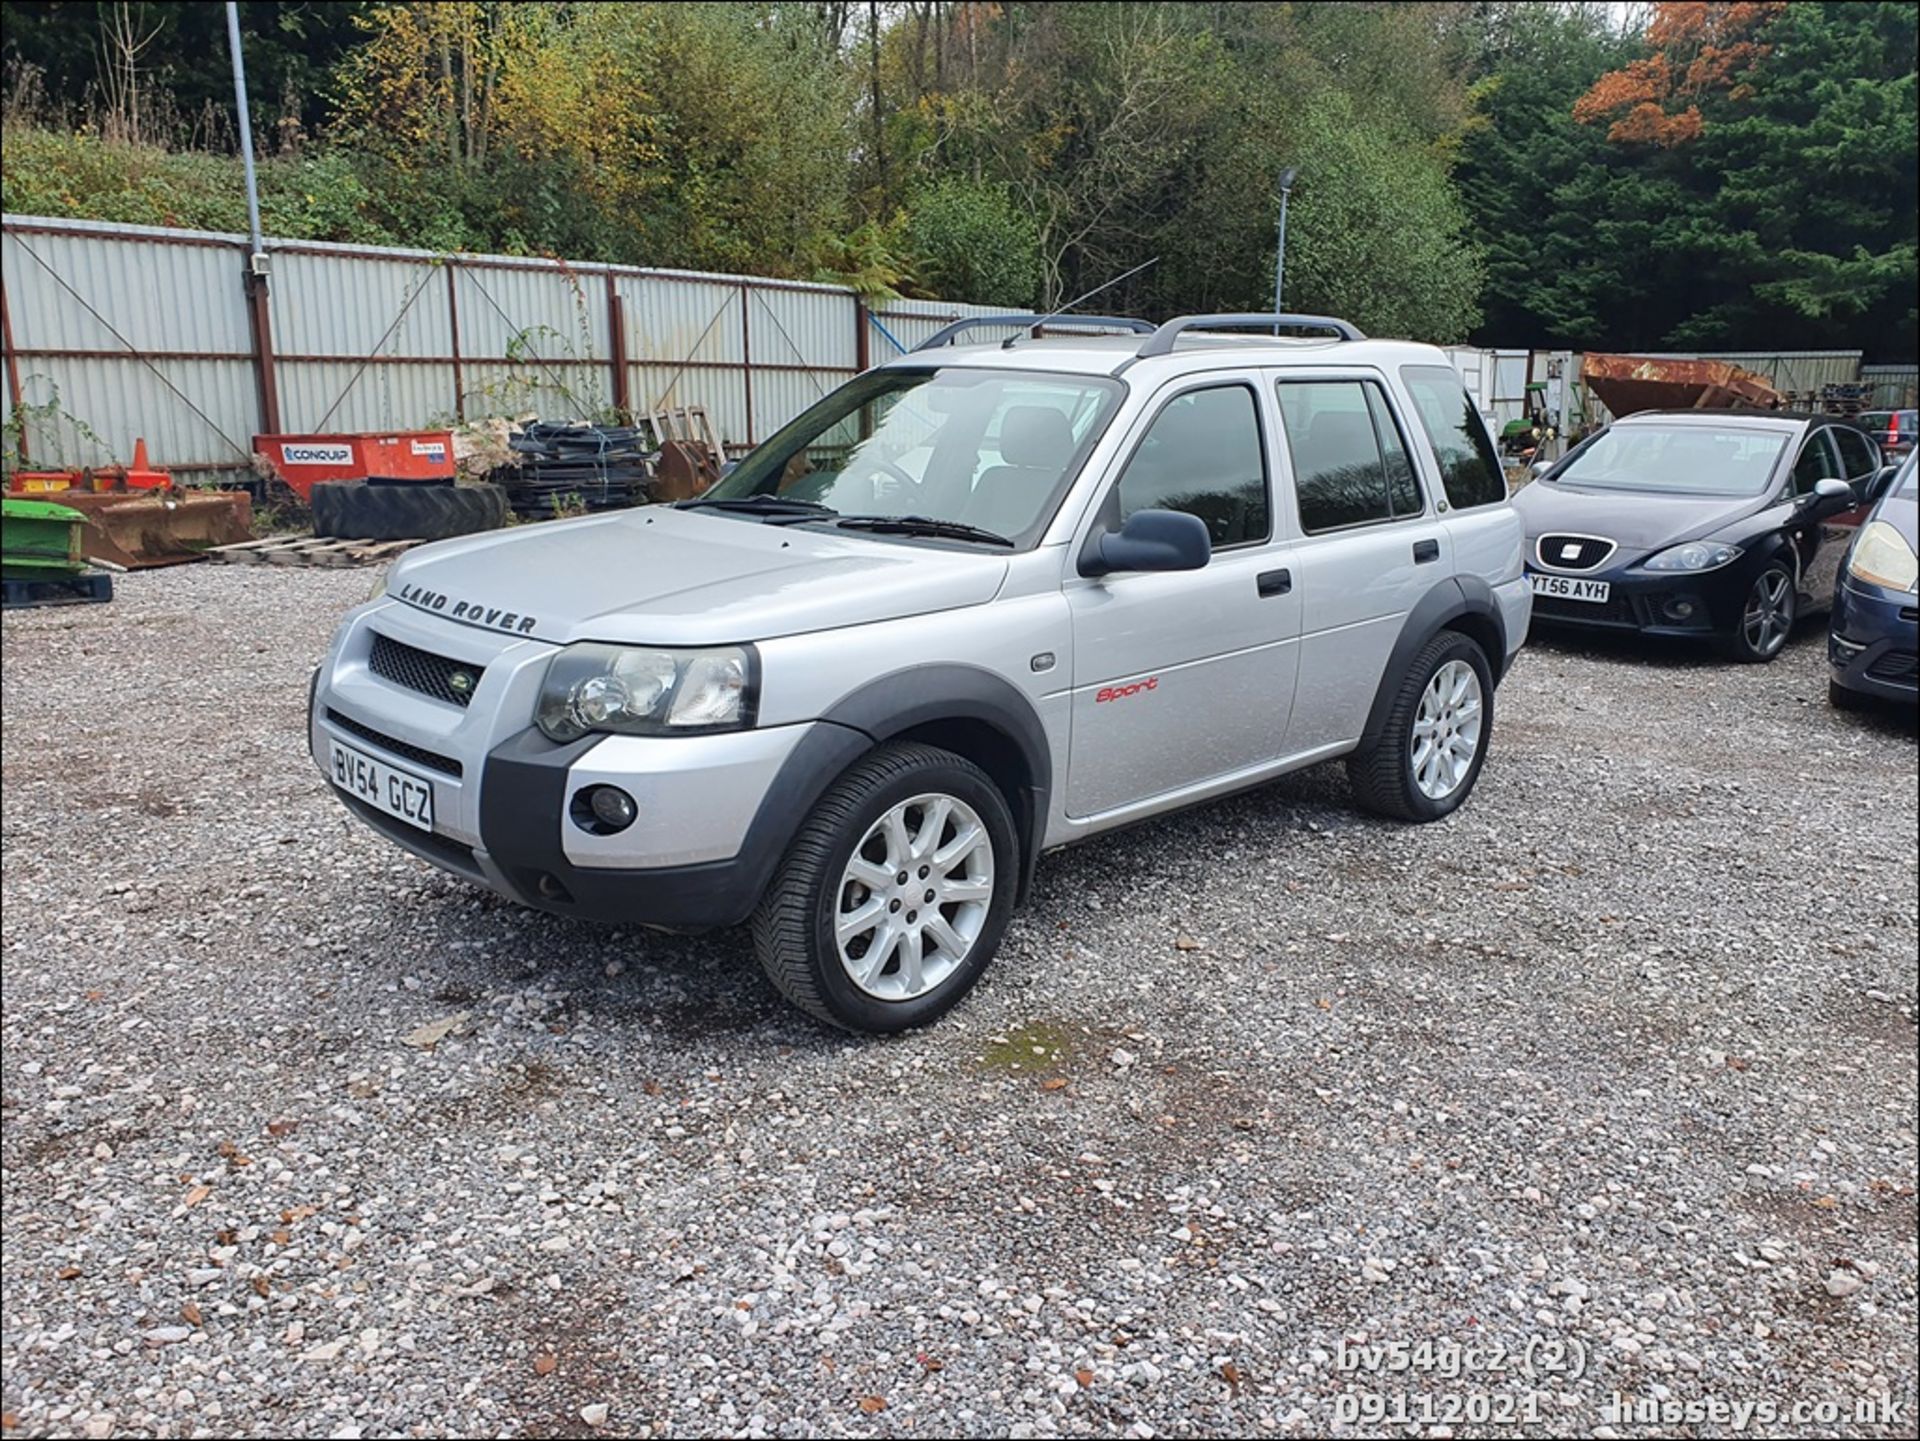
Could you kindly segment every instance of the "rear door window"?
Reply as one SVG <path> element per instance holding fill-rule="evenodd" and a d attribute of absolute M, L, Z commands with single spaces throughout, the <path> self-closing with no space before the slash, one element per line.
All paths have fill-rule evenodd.
<path fill-rule="evenodd" d="M 1278 395 L 1302 528 L 1309 535 L 1419 514 L 1425 506 L 1402 438 L 1377 384 L 1356 380 L 1278 381 Z"/>
<path fill-rule="evenodd" d="M 1448 501 L 1457 509 L 1504 502 L 1508 495 L 1506 480 L 1487 429 L 1457 372 L 1445 365 L 1410 365 L 1401 367 L 1400 374 L 1411 395 L 1422 426 L 1436 458 Z"/>

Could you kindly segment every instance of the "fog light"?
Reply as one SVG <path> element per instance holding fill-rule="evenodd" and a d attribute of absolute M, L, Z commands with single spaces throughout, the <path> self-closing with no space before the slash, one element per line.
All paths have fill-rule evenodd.
<path fill-rule="evenodd" d="M 622 789 L 609 785 L 594 785 L 583 789 L 575 794 L 570 808 L 574 822 L 592 834 L 605 835 L 616 833 L 629 827 L 637 818 L 638 808 L 635 799 Z"/>
<path fill-rule="evenodd" d="M 1682 598 L 1669 601 L 1665 608 L 1670 618 L 1679 621 L 1685 621 L 1693 615 L 1695 608 L 1694 603 L 1690 600 Z"/>

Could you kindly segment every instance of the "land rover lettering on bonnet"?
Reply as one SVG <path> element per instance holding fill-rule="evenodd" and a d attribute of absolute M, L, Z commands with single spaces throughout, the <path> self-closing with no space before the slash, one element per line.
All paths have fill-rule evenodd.
<path fill-rule="evenodd" d="M 759 961 L 786 997 L 817 1018 L 857 1031 L 894 1032 L 930 1021 L 962 998 L 987 966 L 1045 851 L 1341 757 L 1360 805 L 1408 822 L 1443 819 L 1471 795 L 1493 740 L 1496 688 L 1527 635 L 1533 605 L 1522 535 L 1486 426 L 1441 350 L 1367 338 L 1340 319 L 1262 314 L 1141 320 L 1023 315 L 970 318 L 846 384 L 783 427 L 699 498 L 423 545 L 396 561 L 382 593 L 346 617 L 312 686 L 309 731 L 314 759 L 356 818 L 422 859 L 528 906 L 569 916 L 685 931 L 748 924 Z"/>
<path fill-rule="evenodd" d="M 395 598 L 417 607 L 474 625 L 481 625 L 518 634 L 531 634 L 536 626 L 537 618 L 497 606 L 457 599 L 445 593 L 414 586 L 407 586 L 393 592 Z"/>

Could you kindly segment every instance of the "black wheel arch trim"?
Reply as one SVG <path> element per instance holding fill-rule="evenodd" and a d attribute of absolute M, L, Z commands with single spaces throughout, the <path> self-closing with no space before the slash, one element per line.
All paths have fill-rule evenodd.
<path fill-rule="evenodd" d="M 1003 677 L 981 667 L 955 663 L 916 667 L 876 678 L 836 702 L 821 719 L 862 732 L 876 745 L 928 726 L 959 721 L 985 724 L 1013 745 L 1023 770 L 1016 793 L 1007 795 L 1022 848 L 1018 902 L 1027 896 L 1045 832 L 1047 809 L 1053 783 L 1051 749 L 1046 730 L 1030 698 Z"/>
<path fill-rule="evenodd" d="M 1020 898 L 1025 898 L 1040 847 L 1052 779 L 1047 735 L 1030 701 L 1001 677 L 973 666 L 939 665 L 892 673 L 851 692 L 808 728 L 763 795 L 737 854 L 729 860 L 661 869 L 580 868 L 566 857 L 562 843 L 569 769 L 603 738 L 597 735 L 558 745 L 531 727 L 498 744 L 487 756 L 480 795 L 481 846 L 522 902 L 556 912 L 690 930 L 732 926 L 744 922 L 762 897 L 801 822 L 842 772 L 878 744 L 936 722 L 977 721 L 990 726 L 1013 745 L 1024 769 L 1019 795 L 1008 796 L 1022 846 Z M 542 890 L 542 877 L 557 881 L 567 893 L 558 899 Z"/>
<path fill-rule="evenodd" d="M 1441 579 L 1420 598 L 1408 613 L 1380 679 L 1360 741 L 1362 748 L 1375 742 L 1384 729 L 1394 699 L 1414 658 L 1432 637 L 1464 617 L 1470 617 L 1492 632 L 1498 642 L 1486 658 L 1496 686 L 1503 677 L 1508 665 L 1508 637 L 1504 617 L 1491 586 L 1479 576 L 1465 575 Z"/>

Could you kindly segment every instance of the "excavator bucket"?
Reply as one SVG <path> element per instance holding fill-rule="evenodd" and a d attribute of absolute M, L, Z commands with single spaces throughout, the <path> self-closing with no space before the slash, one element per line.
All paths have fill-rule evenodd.
<path fill-rule="evenodd" d="M 1784 398 L 1763 377 L 1729 362 L 1590 353 L 1583 358 L 1582 381 L 1616 418 L 1651 409 L 1777 408 Z"/>
<path fill-rule="evenodd" d="M 84 514 L 87 522 L 81 537 L 85 558 L 129 569 L 147 568 L 198 560 L 208 548 L 251 540 L 251 497 L 244 491 L 182 491 L 159 493 L 121 490 L 94 492 L 72 490 L 59 493 L 58 502 Z"/>

